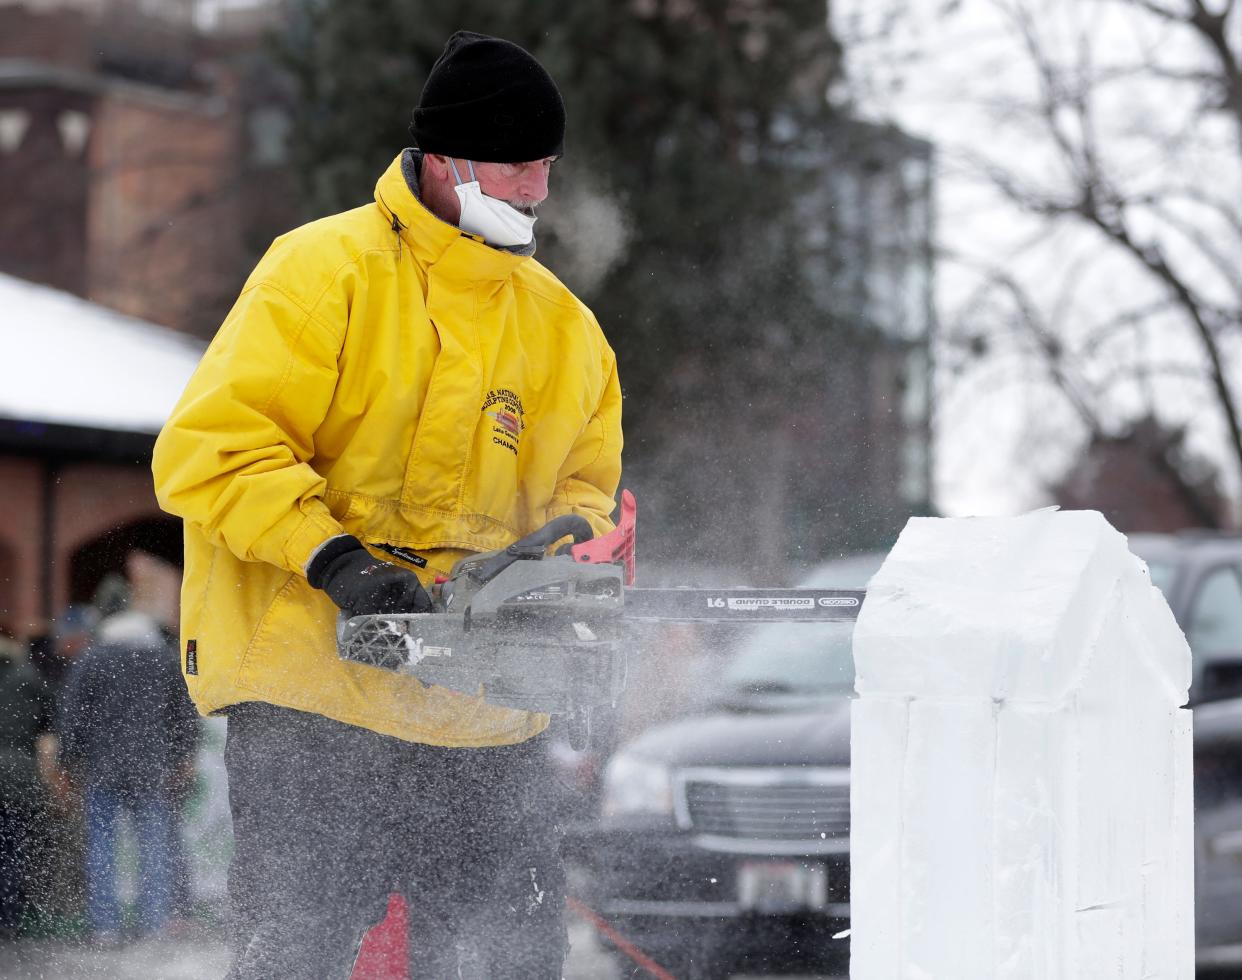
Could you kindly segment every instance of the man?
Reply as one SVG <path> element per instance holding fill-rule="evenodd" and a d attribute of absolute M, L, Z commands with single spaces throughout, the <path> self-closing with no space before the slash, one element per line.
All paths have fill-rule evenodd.
<path fill-rule="evenodd" d="M 97 611 L 92 605 L 74 604 L 67 607 L 52 625 L 51 635 L 31 649 L 31 663 L 43 677 L 53 695 L 59 694 L 69 671 L 77 658 L 88 646 L 98 617 Z"/>
<path fill-rule="evenodd" d="M 85 830 L 81 804 L 68 777 L 59 764 L 59 738 L 53 729 L 42 736 L 37 745 L 39 773 L 48 790 L 46 806 L 40 816 L 41 841 L 34 863 L 36 871 L 31 882 L 35 903 L 50 920 L 79 920 L 85 912 Z M 90 644 L 99 616 L 94 604 L 76 603 L 70 605 L 56 618 L 48 635 L 31 641 L 30 662 L 43 678 L 52 704 L 50 724 L 55 725 L 55 707 L 70 673 Z"/>
<path fill-rule="evenodd" d="M 334 644 L 337 615 L 430 609 L 425 583 L 467 554 L 500 548 L 563 513 L 578 513 L 606 533 L 620 472 L 620 394 L 613 353 L 590 312 L 532 256 L 534 209 L 547 195 L 549 168 L 563 150 L 564 104 L 550 76 L 525 50 L 502 39 L 455 33 L 427 79 L 411 128 L 419 149 L 403 152 L 376 184 L 375 203 L 312 223 L 278 239 L 257 267 L 162 433 L 153 460 L 162 506 L 186 520 L 186 568 L 182 609 L 183 670 L 200 711 L 229 713 L 227 763 L 236 842 L 230 877 L 237 943 L 230 977 L 347 977 L 363 931 L 383 916 L 387 893 L 399 888 L 410 901 L 410 970 L 419 977 L 457 976 L 458 944 L 478 936 L 485 976 L 559 978 L 567 943 L 562 917 L 563 873 L 543 745 L 547 716 L 509 709 L 339 658 Z"/>
<path fill-rule="evenodd" d="M 52 697 L 43 680 L 32 667 L 20 643 L 0 632 L 0 942 L 18 937 L 32 899 L 31 877 L 40 852 L 45 795 L 41 780 L 40 756 L 52 725 Z"/>
<path fill-rule="evenodd" d="M 157 623 L 145 613 L 125 609 L 101 621 L 93 643 L 71 668 L 58 708 L 60 758 L 73 783 L 82 789 L 86 832 L 87 917 L 96 943 L 113 946 L 121 940 L 122 914 L 117 891 L 116 862 L 121 819 L 131 819 L 139 845 L 138 907 L 140 931 L 151 936 L 164 932 L 172 916 L 180 828 L 176 802 L 192 772 L 199 728 L 169 645 Z"/>

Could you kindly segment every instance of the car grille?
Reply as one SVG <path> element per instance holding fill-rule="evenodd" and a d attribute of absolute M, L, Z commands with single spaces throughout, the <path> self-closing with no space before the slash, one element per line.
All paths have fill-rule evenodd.
<path fill-rule="evenodd" d="M 848 778 L 839 770 L 771 771 L 722 770 L 711 774 L 687 774 L 683 784 L 685 815 L 689 828 L 698 833 L 776 841 L 821 840 L 848 836 L 850 811 Z"/>

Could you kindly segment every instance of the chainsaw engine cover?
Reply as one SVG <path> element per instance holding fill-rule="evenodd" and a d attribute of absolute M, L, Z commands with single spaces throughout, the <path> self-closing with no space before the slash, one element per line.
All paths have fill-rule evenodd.
<path fill-rule="evenodd" d="M 623 606 L 623 569 L 617 565 L 579 564 L 568 556 L 516 561 L 481 586 L 464 576 L 455 577 L 447 612 L 357 617 L 341 621 L 337 643 L 344 659 L 411 675 L 424 682 L 472 695 L 481 694 L 488 703 L 525 710 L 562 714 L 616 702 L 625 686 L 626 658 L 618 639 L 618 624 Z"/>

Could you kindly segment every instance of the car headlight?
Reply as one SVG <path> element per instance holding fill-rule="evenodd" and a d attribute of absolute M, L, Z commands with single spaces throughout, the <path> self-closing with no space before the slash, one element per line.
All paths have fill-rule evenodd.
<path fill-rule="evenodd" d="M 671 815 L 673 810 L 672 778 L 669 766 L 633 755 L 617 754 L 609 762 L 605 770 L 602 800 L 602 815 L 607 817 L 629 814 Z"/>

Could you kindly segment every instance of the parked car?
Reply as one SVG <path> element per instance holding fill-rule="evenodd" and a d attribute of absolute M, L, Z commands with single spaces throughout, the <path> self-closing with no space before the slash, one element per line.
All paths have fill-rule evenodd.
<path fill-rule="evenodd" d="M 1242 973 L 1242 535 L 1199 532 L 1174 535 L 1133 535 L 1130 547 L 1147 561 L 1154 583 L 1162 589 L 1191 647 L 1193 656 L 1191 703 L 1194 709 L 1196 955 L 1200 976 L 1239 977 Z"/>
<path fill-rule="evenodd" d="M 710 679 L 713 690 L 702 713 L 651 728 L 613 755 L 605 770 L 598 821 L 571 835 L 572 854 L 589 866 L 590 891 L 582 897 L 628 939 L 679 979 L 726 976 L 731 969 L 824 965 L 823 950 L 836 946 L 838 967 L 848 954 L 848 940 L 830 937 L 848 928 L 849 826 L 849 700 L 854 684 L 850 623 L 799 624 L 758 626 Z M 861 587 L 878 568 L 884 556 L 872 554 L 826 564 L 801 584 L 822 587 Z"/>
<path fill-rule="evenodd" d="M 840 970 L 848 958 L 849 896 L 849 704 L 854 678 L 849 624 L 775 624 L 756 630 L 718 670 L 713 695 L 701 713 L 651 728 L 615 752 L 605 770 L 598 819 L 571 834 L 571 854 L 588 867 L 589 890 L 583 897 L 623 936 L 679 978 L 722 977 L 748 966 L 773 972 L 794 969 Z M 1189 533 L 1131 536 L 1131 549 L 1144 559 L 1190 641 L 1195 661 L 1191 699 L 1195 712 L 1197 944 L 1201 972 L 1217 966 L 1238 977 L 1242 963 L 1242 536 Z M 825 564 L 801 584 L 808 586 L 857 587 L 865 585 L 884 557 L 874 554 Z"/>

